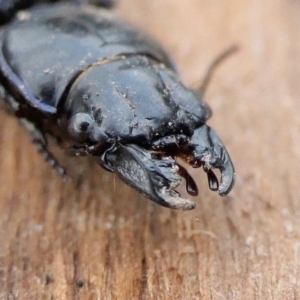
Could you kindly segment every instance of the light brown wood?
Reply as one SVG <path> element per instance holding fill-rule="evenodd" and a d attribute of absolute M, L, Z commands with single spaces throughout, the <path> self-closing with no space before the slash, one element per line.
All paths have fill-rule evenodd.
<path fill-rule="evenodd" d="M 202 170 L 191 170 L 201 188 L 196 210 L 188 212 L 174 211 L 159 207 L 139 195 L 114 176 L 87 162 L 65 159 L 81 176 L 74 182 L 63 183 L 59 176 L 44 163 L 31 144 L 27 135 L 14 120 L 1 112 L 0 132 L 0 299 L 156 299 L 300 299 L 300 187 L 299 183 L 300 139 L 300 87 L 299 83 L 300 65 L 300 5 L 298 1 L 261 0 L 187 0 L 120 0 L 117 13 L 148 32 L 163 44 L 173 56 L 187 85 L 197 86 L 212 60 L 231 44 L 238 44 L 241 50 L 222 64 L 213 79 L 205 98 L 215 112 L 209 124 L 214 127 L 226 145 L 235 163 L 237 175 L 236 186 L 228 197 L 220 198 L 209 190 Z"/>

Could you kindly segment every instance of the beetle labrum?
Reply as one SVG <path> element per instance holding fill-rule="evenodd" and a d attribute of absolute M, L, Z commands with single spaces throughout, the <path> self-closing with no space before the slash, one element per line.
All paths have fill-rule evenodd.
<path fill-rule="evenodd" d="M 220 196 L 228 194 L 233 187 L 235 174 L 229 154 L 215 132 L 205 123 L 211 115 L 211 110 L 195 92 L 185 87 L 181 82 L 168 56 L 158 44 L 131 26 L 117 19 L 106 9 L 100 7 L 105 4 L 99 0 L 99 7 L 65 3 L 36 5 L 28 10 L 19 12 L 14 19 L 3 26 L 0 32 L 0 95 L 12 113 L 16 115 L 29 132 L 48 162 L 63 174 L 63 170 L 48 149 L 46 134 L 52 136 L 61 141 L 67 142 L 69 155 L 92 155 L 104 169 L 116 173 L 126 183 L 156 203 L 170 208 L 187 210 L 196 207 L 193 201 L 182 198 L 175 189 L 184 177 L 186 181 L 187 192 L 194 196 L 198 193 L 195 182 L 185 169 L 176 162 L 176 157 L 180 157 L 194 168 L 202 167 L 207 174 L 210 189 L 219 191 Z M 14 13 L 14 8 L 7 9 L 2 3 L 26 3 L 31 1 L 0 1 L 0 14 L 8 19 Z M 212 169 L 217 167 L 221 172 L 220 185 Z"/>

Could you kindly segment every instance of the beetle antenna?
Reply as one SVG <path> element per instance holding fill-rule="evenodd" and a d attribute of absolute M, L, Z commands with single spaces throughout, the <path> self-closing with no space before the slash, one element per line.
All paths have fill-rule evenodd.
<path fill-rule="evenodd" d="M 196 89 L 196 93 L 202 97 L 203 97 L 214 74 L 214 73 L 221 63 L 230 56 L 239 50 L 239 49 L 237 45 L 233 45 L 228 48 L 229 49 L 224 50 L 221 54 L 218 55 L 210 65 L 199 88 Z"/>

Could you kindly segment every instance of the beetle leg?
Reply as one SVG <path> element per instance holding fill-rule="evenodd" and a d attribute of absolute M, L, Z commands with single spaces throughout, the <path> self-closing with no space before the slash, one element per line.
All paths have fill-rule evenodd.
<path fill-rule="evenodd" d="M 62 167 L 58 161 L 52 154 L 48 149 L 48 145 L 47 140 L 45 136 L 42 131 L 37 128 L 36 127 L 33 123 L 23 118 L 22 118 L 20 119 L 19 120 L 20 124 L 28 131 L 31 136 L 31 140 L 35 145 L 37 149 L 42 155 L 45 161 L 52 167 L 57 170 L 60 175 L 64 178 L 68 177 L 67 176 L 65 169 Z"/>
<path fill-rule="evenodd" d="M 94 155 L 94 153 L 98 153 L 96 155 L 100 152 L 105 144 L 103 143 L 104 144 L 97 143 L 99 144 L 92 145 L 84 144 L 80 144 L 72 146 L 66 150 L 66 154 L 70 156 L 83 156 Z"/>
<path fill-rule="evenodd" d="M 69 156 L 86 156 L 90 154 L 88 149 L 87 147 L 77 146 L 79 147 L 73 146 L 71 147 L 66 150 L 66 154 Z"/>
<path fill-rule="evenodd" d="M 19 117 L 19 123 L 28 131 L 31 136 L 31 140 L 36 146 L 37 150 L 41 153 L 45 160 L 47 162 L 54 168 L 57 170 L 60 175 L 64 178 L 66 177 L 66 173 L 65 169 L 61 166 L 57 160 L 51 153 L 48 149 L 47 141 L 45 135 L 38 129 L 36 127 L 33 123 L 24 118 Z M 11 96 L 7 93 L 6 93 L 4 88 L 0 84 L 0 94 L 1 100 L 3 100 L 5 105 L 4 107 L 9 113 L 13 114 L 18 115 L 20 106 L 18 102 Z"/>
<path fill-rule="evenodd" d="M 187 157 L 188 162 L 194 167 L 196 168 L 202 165 L 205 172 L 207 172 L 208 177 L 209 185 L 212 190 L 219 190 L 219 194 L 223 196 L 227 195 L 233 187 L 235 178 L 235 172 L 233 164 L 227 151 L 225 147 L 213 129 L 206 125 L 204 125 L 199 128 L 195 130 L 188 147 L 187 155 L 192 154 L 192 157 Z M 217 168 L 221 171 L 221 175 L 220 186 L 219 186 L 217 178 L 211 169 Z"/>
<path fill-rule="evenodd" d="M 153 201 L 163 206 L 175 209 L 189 210 L 195 208 L 195 203 L 189 200 L 180 198 L 179 193 L 174 190 L 181 182 L 181 177 L 179 173 L 179 168 L 172 157 L 157 157 L 149 151 L 132 144 L 124 146 L 120 144 L 118 144 L 105 152 L 99 160 L 100 165 L 106 169 L 114 172 L 126 183 Z"/>
<path fill-rule="evenodd" d="M 19 108 L 20 106 L 18 102 L 11 96 L 7 93 L 4 87 L 0 84 L 0 98 L 1 106 L 7 113 L 17 115 L 18 111 L 19 113 Z"/>

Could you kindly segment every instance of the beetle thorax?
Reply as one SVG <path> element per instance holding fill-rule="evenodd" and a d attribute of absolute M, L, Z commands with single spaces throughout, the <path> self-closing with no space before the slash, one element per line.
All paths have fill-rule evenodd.
<path fill-rule="evenodd" d="M 198 124 L 204 122 L 203 110 L 194 94 L 183 87 L 176 79 L 169 70 L 147 57 L 137 56 L 127 58 L 121 57 L 92 65 L 75 80 L 71 88 L 65 104 L 66 111 L 69 119 L 74 118 L 74 115 L 84 113 L 87 119 L 93 120 L 96 133 L 90 132 L 90 139 L 98 142 L 104 135 L 110 138 L 127 142 L 137 140 L 141 143 L 151 144 L 153 140 L 169 134 L 182 133 L 189 135 Z M 179 99 L 182 94 L 183 98 Z"/>

